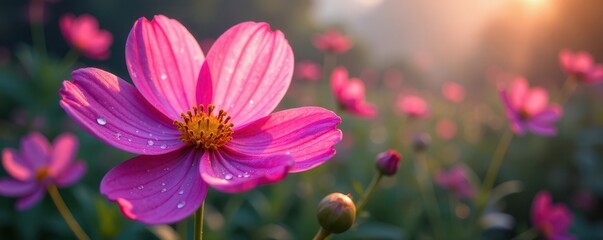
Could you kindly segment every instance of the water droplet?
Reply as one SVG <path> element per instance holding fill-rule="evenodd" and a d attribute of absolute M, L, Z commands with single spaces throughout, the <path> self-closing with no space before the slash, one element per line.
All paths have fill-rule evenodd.
<path fill-rule="evenodd" d="M 162 193 L 167 191 L 167 189 L 166 188 L 162 188 L 161 191 Z"/>
<path fill-rule="evenodd" d="M 177 205 L 177 209 L 178 207 L 179 209 L 184 207 L 186 203 L 187 202 L 183 201 L 181 202 Z"/>
<path fill-rule="evenodd" d="M 289 155 L 290 153 L 290 151 L 287 151 L 285 154 Z"/>
<path fill-rule="evenodd" d="M 154 144 L 155 143 L 151 140 L 147 140 L 149 141 L 147 142 L 149 146 L 153 146 Z"/>
<path fill-rule="evenodd" d="M 141 132 L 139 130 L 135 130 L 136 134 L 137 133 Z"/>
<path fill-rule="evenodd" d="M 163 144 L 159 147 L 162 149 L 166 149 L 167 147 L 167 145 L 165 144 Z"/>
<path fill-rule="evenodd" d="M 184 194 L 184 190 L 180 190 L 178 193 L 179 195 L 183 195 Z"/>
<path fill-rule="evenodd" d="M 154 135 L 151 133 L 149 133 L 148 136 L 151 137 Z"/>
<path fill-rule="evenodd" d="M 248 102 L 252 105 L 255 103 L 253 102 L 255 101 L 251 100 Z"/>
<path fill-rule="evenodd" d="M 128 142 L 132 142 L 132 139 L 128 138 Z"/>
<path fill-rule="evenodd" d="M 116 138 L 116 139 L 120 140 L 122 135 L 121 133 L 117 133 L 115 134 Z"/>
<path fill-rule="evenodd" d="M 144 189 L 144 186 L 142 185 L 138 186 L 137 188 L 140 190 Z"/>
<path fill-rule="evenodd" d="M 98 124 L 102 126 L 106 125 L 107 122 L 105 118 L 101 117 L 98 117 L 96 120 Z"/>
<path fill-rule="evenodd" d="M 165 186 L 167 184 L 164 182 L 160 184 L 163 186 Z"/>
<path fill-rule="evenodd" d="M 167 79 L 167 75 L 165 74 L 163 74 L 159 77 L 163 80 Z"/>
<path fill-rule="evenodd" d="M 240 178 L 242 177 L 242 174 L 238 174 L 237 177 Z"/>
<path fill-rule="evenodd" d="M 247 178 L 251 175 L 249 173 L 245 172 L 243 175 L 244 178 Z"/>
<path fill-rule="evenodd" d="M 227 180 L 231 180 L 233 177 L 233 175 L 231 174 L 227 174 L 223 177 Z"/>

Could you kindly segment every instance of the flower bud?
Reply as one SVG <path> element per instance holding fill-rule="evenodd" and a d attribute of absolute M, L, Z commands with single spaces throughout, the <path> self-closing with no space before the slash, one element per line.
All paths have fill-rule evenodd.
<path fill-rule="evenodd" d="M 401 158 L 398 152 L 394 150 L 388 149 L 388 150 L 379 154 L 378 153 L 377 159 L 376 166 L 378 170 L 381 174 L 386 175 L 388 176 L 393 175 L 397 172 L 399 164 Z"/>
<path fill-rule="evenodd" d="M 356 211 L 356 207 L 352 200 L 350 195 L 345 195 L 341 193 L 331 193 L 321 200 L 318 206 L 317 218 L 322 228 L 331 233 L 341 233 L 347 231 L 352 226 L 355 221 Z"/>
<path fill-rule="evenodd" d="M 417 152 L 421 152 L 427 149 L 431 142 L 431 138 L 429 134 L 425 133 L 417 133 L 419 134 L 415 134 L 412 140 L 413 147 L 416 153 Z"/>

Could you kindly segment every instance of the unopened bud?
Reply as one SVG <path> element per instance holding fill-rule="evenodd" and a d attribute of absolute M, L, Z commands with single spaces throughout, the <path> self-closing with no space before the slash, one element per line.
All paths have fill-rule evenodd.
<path fill-rule="evenodd" d="M 349 195 L 345 195 L 341 193 L 331 193 L 321 200 L 318 206 L 318 211 L 317 216 L 319 223 L 322 227 L 322 228 L 331 233 L 341 233 L 347 231 L 352 226 L 355 221 L 356 212 L 356 208 L 354 203 Z"/>
<path fill-rule="evenodd" d="M 431 142 L 431 138 L 429 134 L 425 133 L 417 133 L 419 134 L 415 134 L 412 141 L 413 147 L 416 152 L 420 152 L 426 150 L 429 146 Z"/>
<path fill-rule="evenodd" d="M 388 150 L 379 154 L 378 153 L 376 165 L 378 170 L 381 174 L 386 175 L 388 176 L 393 175 L 397 172 L 399 164 L 401 158 L 398 152 L 394 150 L 388 149 Z"/>

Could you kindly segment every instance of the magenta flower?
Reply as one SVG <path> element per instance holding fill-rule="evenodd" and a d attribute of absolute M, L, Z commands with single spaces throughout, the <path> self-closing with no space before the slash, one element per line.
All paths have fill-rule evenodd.
<path fill-rule="evenodd" d="M 430 111 L 426 102 L 423 98 L 413 95 L 406 96 L 400 95 L 397 100 L 396 103 L 398 110 L 405 114 L 411 118 L 417 118 L 426 117 Z"/>
<path fill-rule="evenodd" d="M 562 109 L 557 104 L 549 105 L 548 100 L 548 95 L 545 89 L 539 87 L 529 88 L 527 81 L 524 78 L 520 77 L 514 80 L 508 92 L 503 88 L 499 88 L 499 92 L 508 118 L 513 132 L 522 136 L 528 130 L 540 135 L 547 136 L 556 135 L 556 130 L 553 124 L 560 119 L 562 115 Z"/>
<path fill-rule="evenodd" d="M 113 41 L 111 33 L 105 30 L 100 30 L 98 26 L 98 22 L 96 18 L 88 14 L 83 14 L 76 18 L 73 14 L 65 14 L 59 19 L 59 24 L 62 34 L 68 43 L 78 50 L 85 56 L 89 58 L 102 60 L 108 58 L 110 54 L 109 49 Z"/>
<path fill-rule="evenodd" d="M 475 189 L 469 181 L 467 169 L 462 165 L 458 165 L 458 164 L 447 170 L 441 170 L 436 173 L 435 180 L 437 184 L 441 186 L 441 187 L 450 191 L 458 198 L 463 199 L 472 198 L 475 194 Z"/>
<path fill-rule="evenodd" d="M 118 203 L 126 216 L 148 224 L 172 223 L 191 215 L 203 202 L 209 185 L 218 190 L 233 193 L 249 190 L 259 185 L 273 183 L 282 179 L 290 172 L 304 171 L 320 165 L 335 154 L 334 145 L 342 139 L 342 133 L 337 127 L 341 119 L 331 111 L 316 107 L 303 107 L 272 113 L 284 95 L 291 81 L 294 61 L 292 50 L 281 31 L 270 31 L 269 25 L 264 23 L 245 22 L 232 27 L 216 40 L 206 57 L 192 35 L 178 21 L 159 15 L 151 21 L 141 17 L 133 26 L 126 43 L 126 61 L 134 86 L 110 73 L 94 68 L 79 69 L 72 73 L 73 81 L 65 81 L 60 93 L 62 99 L 60 103 L 71 118 L 90 133 L 110 145 L 140 155 L 118 165 L 107 173 L 101 183 L 100 192 Z"/>
<path fill-rule="evenodd" d="M 46 190 L 47 185 L 53 184 L 59 187 L 65 187 L 73 184 L 79 180 L 85 172 L 86 168 L 84 161 L 74 161 L 78 146 L 78 140 L 74 135 L 66 133 L 57 137 L 51 145 L 45 137 L 39 133 L 35 132 L 22 138 L 19 151 L 9 148 L 5 148 L 2 153 L 2 163 L 7 173 L 10 174 L 11 178 L 0 179 L 0 195 L 19 198 L 16 204 L 17 210 L 24 210 L 30 208 L 42 199 Z"/>
<path fill-rule="evenodd" d="M 352 46 L 352 41 L 348 37 L 343 35 L 339 31 L 331 30 L 321 35 L 316 35 L 313 40 L 313 43 L 316 48 L 326 53 L 341 54 L 347 52 Z"/>
<path fill-rule="evenodd" d="M 320 65 L 314 62 L 310 61 L 301 61 L 296 64 L 294 74 L 294 78 L 297 79 L 304 80 L 312 82 L 318 81 L 321 78 L 322 74 L 322 70 Z"/>
<path fill-rule="evenodd" d="M 595 84 L 603 82 L 603 64 L 595 64 L 593 58 L 589 53 L 582 51 L 577 52 L 573 53 L 569 50 L 565 49 L 559 53 L 559 59 L 562 69 L 569 75 L 573 77 L 578 81 L 584 84 Z"/>
<path fill-rule="evenodd" d="M 338 67 L 333 70 L 331 77 L 331 88 L 338 104 L 349 113 L 359 117 L 371 118 L 376 115 L 376 110 L 375 106 L 365 101 L 365 87 L 361 80 L 356 78 L 349 78 L 347 70 L 343 67 Z"/>
<path fill-rule="evenodd" d="M 442 87 L 442 95 L 448 100 L 452 102 L 457 103 L 461 102 L 465 97 L 465 91 L 463 87 L 461 85 L 454 82 L 446 82 Z"/>
<path fill-rule="evenodd" d="M 556 240 L 568 240 L 575 239 L 575 237 L 567 233 L 572 223 L 572 215 L 565 205 L 561 204 L 557 204 L 553 205 L 551 195 L 546 191 L 540 191 L 533 199 L 531 211 L 532 223 L 537 230 L 544 235 L 545 239 Z"/>

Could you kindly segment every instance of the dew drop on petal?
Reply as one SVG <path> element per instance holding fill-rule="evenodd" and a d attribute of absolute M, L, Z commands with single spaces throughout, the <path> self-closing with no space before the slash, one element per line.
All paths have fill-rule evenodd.
<path fill-rule="evenodd" d="M 122 135 L 121 133 L 116 133 L 115 136 L 117 140 L 120 140 Z"/>
<path fill-rule="evenodd" d="M 128 142 L 132 142 L 132 139 L 128 138 Z"/>
<path fill-rule="evenodd" d="M 179 195 L 183 195 L 184 194 L 184 190 L 180 190 L 178 193 Z"/>
<path fill-rule="evenodd" d="M 184 207 L 186 203 L 187 202 L 183 201 L 181 202 L 177 205 L 177 209 L 178 207 L 179 209 Z"/>
<path fill-rule="evenodd" d="M 138 186 L 137 188 L 140 190 L 144 189 L 144 186 L 142 185 Z"/>
<path fill-rule="evenodd" d="M 255 103 L 253 102 L 255 101 L 251 100 L 250 99 L 249 104 L 253 105 Z"/>
<path fill-rule="evenodd" d="M 147 144 L 150 146 L 153 146 L 154 144 L 155 143 L 151 140 L 148 140 Z"/>
<path fill-rule="evenodd" d="M 238 174 L 237 176 L 238 178 L 242 178 L 242 174 Z"/>
<path fill-rule="evenodd" d="M 167 191 L 167 189 L 166 188 L 162 188 L 161 191 L 162 193 Z"/>
<path fill-rule="evenodd" d="M 159 77 L 163 80 L 167 79 L 167 75 L 165 74 L 163 74 Z"/>
<path fill-rule="evenodd" d="M 227 180 L 231 180 L 233 177 L 233 175 L 231 174 L 227 174 L 223 177 Z"/>
<path fill-rule="evenodd" d="M 101 117 L 98 117 L 96 120 L 97 123 L 102 126 L 106 125 L 107 122 L 105 118 Z"/>
<path fill-rule="evenodd" d="M 289 155 L 290 153 L 290 151 L 288 151 L 284 154 Z"/>
<path fill-rule="evenodd" d="M 247 178 L 251 175 L 249 173 L 245 172 L 243 175 L 244 178 Z"/>
<path fill-rule="evenodd" d="M 162 149 L 166 149 L 167 147 L 167 145 L 165 144 L 163 144 L 159 147 Z"/>

